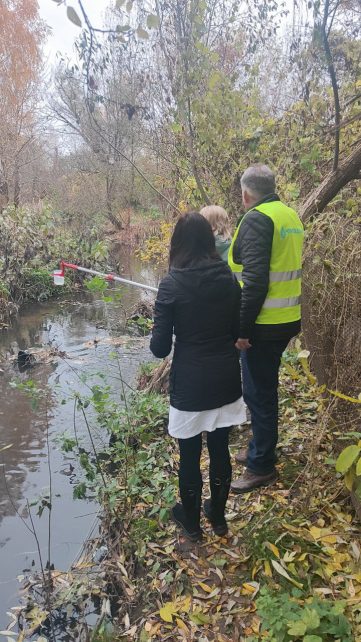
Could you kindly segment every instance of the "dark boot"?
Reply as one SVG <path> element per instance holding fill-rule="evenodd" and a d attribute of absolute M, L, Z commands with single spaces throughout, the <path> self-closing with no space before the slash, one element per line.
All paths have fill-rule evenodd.
<path fill-rule="evenodd" d="M 181 529 L 186 537 L 192 542 L 196 542 L 202 539 L 202 531 L 200 527 L 200 517 L 201 501 L 202 485 L 192 486 L 186 486 L 180 485 L 180 491 L 181 503 L 177 503 L 172 510 L 172 516 L 174 521 Z"/>
<path fill-rule="evenodd" d="M 230 487 L 230 478 L 225 479 L 215 478 L 210 480 L 211 498 L 204 501 L 204 512 L 206 517 L 210 522 L 215 534 L 219 536 L 223 536 L 227 534 L 228 528 L 225 518 L 225 508 L 229 493 Z"/>
<path fill-rule="evenodd" d="M 270 473 L 263 475 L 258 474 L 246 469 L 242 477 L 233 481 L 231 485 L 232 492 L 239 494 L 248 492 L 259 487 L 271 485 L 276 482 L 278 478 L 278 474 L 276 470 L 275 470 Z"/>

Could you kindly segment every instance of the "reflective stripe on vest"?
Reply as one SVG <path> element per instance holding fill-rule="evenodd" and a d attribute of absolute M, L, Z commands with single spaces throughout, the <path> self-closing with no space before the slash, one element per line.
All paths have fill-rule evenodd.
<path fill-rule="evenodd" d="M 274 227 L 270 265 L 268 293 L 256 321 L 257 324 L 278 324 L 292 322 L 301 319 L 301 293 L 303 226 L 296 212 L 279 201 L 272 201 L 252 208 L 267 216 L 272 220 Z M 241 225 L 249 213 L 247 212 L 238 226 L 232 240 L 228 256 L 228 263 L 240 284 L 243 288 L 243 266 L 234 262 L 233 257 L 233 249 Z"/>
<path fill-rule="evenodd" d="M 269 281 L 272 282 L 280 282 L 296 280 L 296 279 L 301 278 L 302 273 L 302 269 L 298 269 L 296 270 L 287 271 L 281 272 L 270 272 L 269 275 Z"/>
<path fill-rule="evenodd" d="M 280 308 L 293 307 L 301 304 L 301 296 L 296 297 L 282 298 L 266 298 L 263 305 L 264 308 Z"/>

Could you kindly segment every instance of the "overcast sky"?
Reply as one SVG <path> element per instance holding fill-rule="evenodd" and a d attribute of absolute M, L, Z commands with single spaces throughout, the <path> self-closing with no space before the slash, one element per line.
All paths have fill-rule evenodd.
<path fill-rule="evenodd" d="M 51 29 L 45 48 L 45 55 L 50 65 L 53 65 L 56 59 L 56 55 L 59 51 L 63 54 L 71 55 L 74 41 L 79 35 L 81 30 L 70 22 L 66 15 L 66 8 L 63 4 L 59 6 L 52 0 L 38 0 L 40 15 L 42 19 L 46 22 Z M 105 10 L 110 3 L 109 0 L 83 0 L 84 6 L 92 22 L 96 26 L 102 26 Z M 77 0 L 68 0 L 67 4 L 78 10 L 78 5 Z"/>

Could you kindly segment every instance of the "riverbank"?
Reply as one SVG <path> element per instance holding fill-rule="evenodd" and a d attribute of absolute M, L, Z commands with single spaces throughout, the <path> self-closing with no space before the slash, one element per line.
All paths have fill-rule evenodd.
<path fill-rule="evenodd" d="M 214 536 L 208 524 L 203 519 L 204 543 L 195 546 L 188 544 L 169 521 L 169 511 L 176 495 L 178 453 L 175 442 L 166 435 L 167 399 L 157 393 L 137 392 L 122 409 L 109 398 L 110 390 L 99 387 L 81 401 L 78 411 L 93 407 L 100 426 L 106 427 L 111 436 L 110 445 L 100 457 L 90 450 L 80 459 L 84 475 L 81 490 L 86 494 L 96 489 L 102 508 L 99 535 L 94 536 L 68 574 L 53 571 L 52 609 L 57 619 L 63 611 L 77 613 L 77 627 L 87 627 L 89 640 L 155 641 L 160 640 L 201 640 L 205 642 L 288 640 L 311 642 L 358 640 L 361 633 L 360 621 L 361 575 L 360 525 L 352 510 L 349 494 L 335 472 L 335 435 L 331 436 L 327 404 L 316 385 L 312 383 L 294 354 L 288 353 L 283 369 L 280 396 L 281 421 L 279 451 L 279 480 L 275 486 L 241 496 L 231 496 L 228 506 L 229 536 L 221 539 Z M 50 635 L 45 607 L 27 610 L 23 626 L 30 630 L 39 617 L 48 626 L 37 632 Z M 248 434 L 234 429 L 231 440 L 233 453 L 247 442 Z M 205 481 L 207 477 L 207 458 L 203 452 L 202 465 Z M 94 613 L 96 603 L 97 624 L 89 625 L 90 612 Z M 152 373 L 149 365 L 143 368 L 142 381 Z M 80 640 L 79 628 L 75 628 L 73 640 Z M 66 446 L 76 450 L 74 440 Z M 242 471 L 235 465 L 234 476 Z"/>

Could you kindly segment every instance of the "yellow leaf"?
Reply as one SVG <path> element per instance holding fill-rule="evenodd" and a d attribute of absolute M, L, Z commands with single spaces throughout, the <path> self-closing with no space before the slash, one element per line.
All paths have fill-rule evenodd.
<path fill-rule="evenodd" d="M 165 622 L 169 622 L 172 623 L 173 621 L 173 616 L 177 611 L 173 602 L 167 602 L 160 610 L 159 612 L 160 616 Z"/>
<path fill-rule="evenodd" d="M 265 544 L 269 550 L 271 550 L 275 556 L 279 559 L 280 559 L 280 554 L 278 548 L 272 543 L 268 541 L 266 541 Z"/>
<path fill-rule="evenodd" d="M 283 362 L 283 366 L 288 373 L 292 378 L 293 379 L 297 380 L 300 379 L 300 376 L 296 369 L 293 366 L 286 362 Z"/>
<path fill-rule="evenodd" d="M 189 634 L 189 630 L 185 623 L 179 618 L 176 618 L 177 626 L 186 633 Z"/>
<path fill-rule="evenodd" d="M 359 476 L 361 475 L 361 456 L 357 463 L 356 468 L 356 475 Z"/>
<path fill-rule="evenodd" d="M 181 605 L 179 608 L 180 611 L 188 613 L 190 611 L 191 603 L 191 596 L 187 596 L 183 599 L 185 600 L 182 600 Z"/>
<path fill-rule="evenodd" d="M 347 490 L 351 491 L 353 487 L 353 484 L 355 480 L 357 474 L 361 475 L 361 469 L 360 472 L 355 474 L 355 466 L 350 466 L 352 467 L 348 470 L 343 479 L 345 483 Z M 361 460 L 361 459 L 359 459 L 359 464 Z"/>
<path fill-rule="evenodd" d="M 202 582 L 199 582 L 199 586 L 206 592 L 211 594 L 214 589 L 209 587 L 208 585 Z"/>
<path fill-rule="evenodd" d="M 272 577 L 272 570 L 270 564 L 268 560 L 267 559 L 264 563 L 264 571 L 266 576 L 268 577 Z"/>
<path fill-rule="evenodd" d="M 251 574 L 252 579 L 253 581 L 255 577 L 257 573 L 258 573 L 262 566 L 262 562 L 260 561 L 259 560 L 253 568 L 252 571 L 252 576 Z"/>
<path fill-rule="evenodd" d="M 361 404 L 361 399 L 359 398 L 355 398 L 333 390 L 327 389 L 327 390 L 331 395 L 335 396 L 344 400 L 350 401 L 352 403 L 356 403 Z"/>
<path fill-rule="evenodd" d="M 297 581 L 289 575 L 287 571 L 282 567 L 280 563 L 275 560 L 272 559 L 271 562 L 275 570 L 298 588 L 303 588 L 303 584 Z"/>
<path fill-rule="evenodd" d="M 313 526 L 309 529 L 312 536 L 315 540 L 318 540 L 321 536 L 321 528 L 318 528 L 314 526 Z"/>
<path fill-rule="evenodd" d="M 260 586 L 259 582 L 253 581 L 251 582 L 243 583 L 242 586 L 243 590 L 243 594 L 251 594 L 253 599 L 258 592 L 260 587 Z"/>
<path fill-rule="evenodd" d="M 337 543 L 338 539 L 336 535 L 328 534 L 330 535 L 325 535 L 321 537 L 320 541 L 323 543 L 329 544 L 333 544 Z"/>

